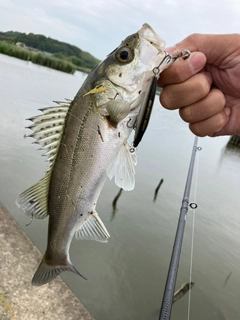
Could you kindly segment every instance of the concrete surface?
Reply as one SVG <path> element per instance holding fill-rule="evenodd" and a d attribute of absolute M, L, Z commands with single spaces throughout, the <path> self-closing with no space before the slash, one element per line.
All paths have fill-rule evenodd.
<path fill-rule="evenodd" d="M 74 295 L 63 281 L 59 277 L 55 280 L 48 284 L 40 287 L 33 287 L 31 284 L 31 279 L 41 258 L 41 254 L 6 210 L 0 202 L 0 320 L 56 320 L 94 320 L 88 312 Z"/>

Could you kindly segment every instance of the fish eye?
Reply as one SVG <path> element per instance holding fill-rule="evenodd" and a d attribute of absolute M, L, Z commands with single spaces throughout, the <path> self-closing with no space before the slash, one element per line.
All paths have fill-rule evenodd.
<path fill-rule="evenodd" d="M 119 49 L 116 53 L 116 57 L 118 61 L 122 63 L 126 63 L 132 61 L 132 53 L 130 49 L 126 47 Z"/>

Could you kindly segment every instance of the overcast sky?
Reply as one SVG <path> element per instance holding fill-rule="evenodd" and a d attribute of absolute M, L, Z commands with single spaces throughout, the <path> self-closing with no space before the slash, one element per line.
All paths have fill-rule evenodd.
<path fill-rule="evenodd" d="M 195 32 L 202 33 L 240 33 L 240 0 L 160 0 L 156 1 L 150 0 L 49 0 L 0 0 L 0 31 L 8 31 L 12 30 L 20 32 L 42 34 L 77 46 L 83 50 L 88 52 L 100 59 L 104 59 L 106 55 L 116 48 L 125 37 L 139 30 L 143 23 L 147 22 L 151 25 L 161 38 L 165 40 L 168 46 L 172 45 L 188 35 Z"/>

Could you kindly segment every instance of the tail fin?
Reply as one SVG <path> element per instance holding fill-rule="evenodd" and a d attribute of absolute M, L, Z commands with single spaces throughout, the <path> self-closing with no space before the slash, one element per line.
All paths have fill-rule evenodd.
<path fill-rule="evenodd" d="M 33 277 L 32 281 L 32 285 L 35 286 L 40 286 L 46 284 L 56 278 L 59 274 L 63 272 L 68 271 L 72 272 L 80 276 L 86 280 L 88 279 L 83 276 L 78 271 L 71 263 L 67 266 L 60 266 L 58 265 L 54 266 L 46 264 L 46 263 L 43 258 L 38 268 Z"/>

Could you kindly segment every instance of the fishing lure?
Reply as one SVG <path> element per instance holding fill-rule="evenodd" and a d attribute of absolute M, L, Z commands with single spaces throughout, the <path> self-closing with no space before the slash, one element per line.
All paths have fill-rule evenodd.
<path fill-rule="evenodd" d="M 148 126 L 152 111 L 152 109 L 156 93 L 157 84 L 158 76 L 160 72 L 160 66 L 164 63 L 162 62 L 167 62 L 167 64 L 171 63 L 171 64 L 176 60 L 181 57 L 185 60 L 189 58 L 190 54 L 190 50 L 182 50 L 178 55 L 174 56 L 165 52 L 165 56 L 159 65 L 153 69 L 153 74 L 154 74 L 150 85 L 146 94 L 146 96 L 140 111 L 137 121 L 135 129 L 134 141 L 133 142 L 133 147 L 136 148 L 142 139 L 143 136 Z"/>

